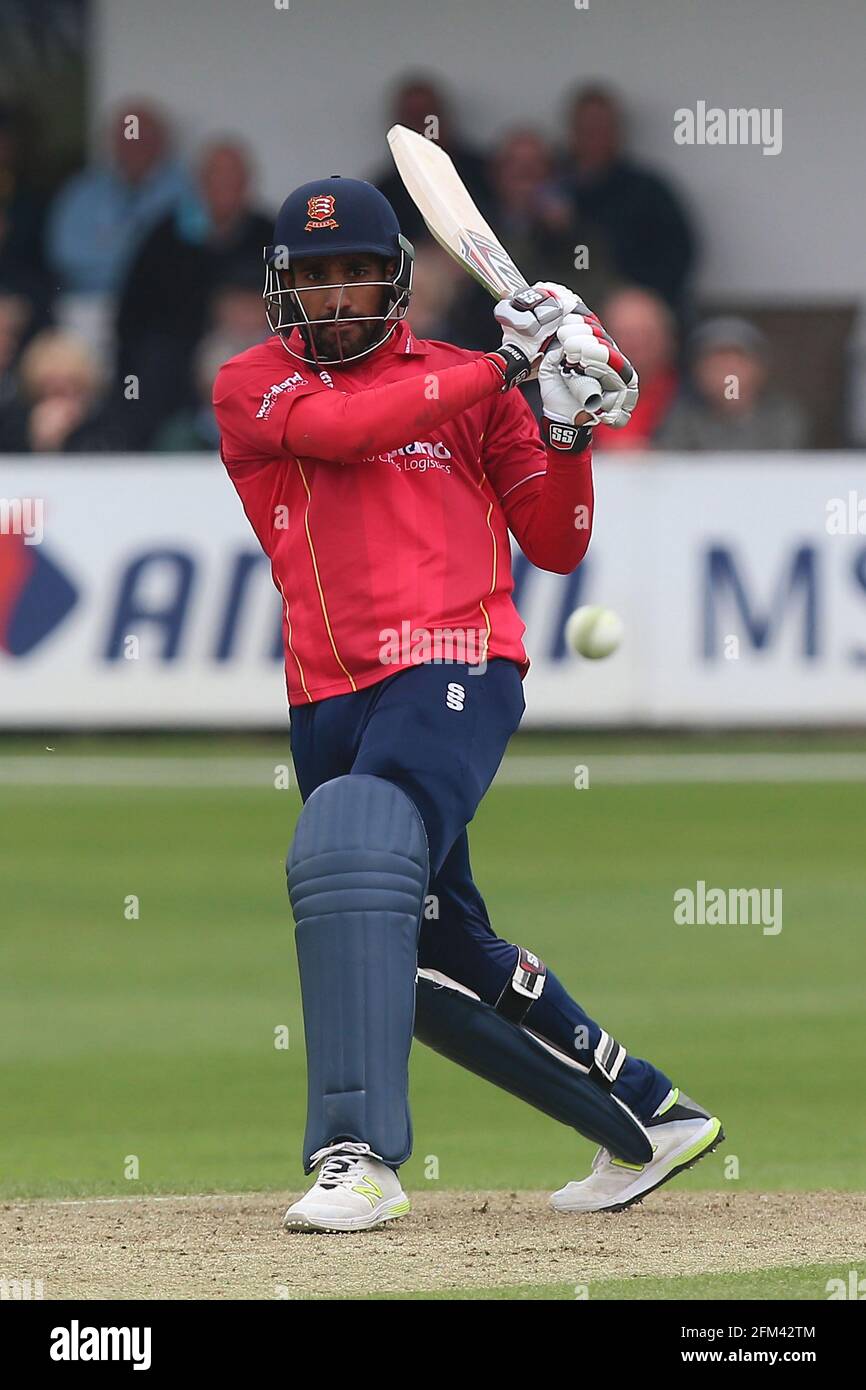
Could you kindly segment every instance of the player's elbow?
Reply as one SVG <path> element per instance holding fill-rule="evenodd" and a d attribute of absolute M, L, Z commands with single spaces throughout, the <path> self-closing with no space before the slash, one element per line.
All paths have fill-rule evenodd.
<path fill-rule="evenodd" d="M 554 547 L 549 544 L 522 546 L 523 552 L 528 560 L 538 569 L 560 575 L 567 576 L 574 572 L 585 557 L 589 543 L 589 533 L 578 535 L 573 541 L 570 537 L 567 545 Z"/>
<path fill-rule="evenodd" d="M 539 570 L 563 576 L 567 576 L 574 572 L 581 562 L 583 554 L 574 558 L 567 558 L 560 556 L 551 556 L 544 553 L 525 553 L 532 564 Z"/>
<path fill-rule="evenodd" d="M 538 565 L 537 567 L 548 572 L 562 576 L 567 576 L 573 573 L 579 565 L 582 560 L 578 559 L 572 562 L 557 562 Z"/>

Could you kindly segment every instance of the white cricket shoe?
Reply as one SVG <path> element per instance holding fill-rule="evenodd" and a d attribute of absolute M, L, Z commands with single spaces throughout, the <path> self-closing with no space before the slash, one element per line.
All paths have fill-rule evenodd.
<path fill-rule="evenodd" d="M 640 1201 L 650 1192 L 692 1165 L 715 1148 L 725 1137 L 720 1120 L 707 1112 L 675 1088 L 668 1095 L 650 1120 L 643 1123 L 653 1145 L 653 1159 L 645 1165 L 632 1165 L 613 1157 L 608 1150 L 601 1147 L 593 1158 L 591 1175 L 582 1181 L 573 1181 L 551 1195 L 550 1204 L 556 1211 L 566 1213 L 580 1212 L 621 1211 Z"/>
<path fill-rule="evenodd" d="M 345 1142 L 326 1147 L 312 1155 L 312 1163 L 321 1165 L 312 1188 L 300 1199 L 289 1207 L 283 1219 L 283 1227 L 288 1231 L 348 1232 L 373 1229 L 385 1221 L 404 1214 L 410 1210 L 409 1199 L 403 1191 L 396 1173 L 372 1155 L 367 1144 Z"/>

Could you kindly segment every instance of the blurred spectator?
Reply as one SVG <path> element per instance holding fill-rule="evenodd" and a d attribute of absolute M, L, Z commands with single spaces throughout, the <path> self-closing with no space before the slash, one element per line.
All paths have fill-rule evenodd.
<path fill-rule="evenodd" d="M 262 338 L 259 324 L 259 330 L 246 334 L 230 333 L 223 330 L 214 330 L 203 338 L 196 351 L 194 361 L 194 376 L 198 400 L 196 404 L 173 415 L 158 431 L 153 442 L 153 448 L 159 452 L 217 451 L 219 447 L 219 431 L 212 403 L 213 383 L 218 370 L 230 358 L 252 346 Z M 262 318 L 262 302 L 259 294 L 259 317 Z"/>
<path fill-rule="evenodd" d="M 473 350 L 490 350 L 501 342 L 501 331 L 493 316 L 494 301 L 486 291 L 469 277 L 433 239 L 425 235 L 415 242 L 416 259 L 412 298 L 408 317 L 410 325 L 419 338 L 429 338 Z"/>
<path fill-rule="evenodd" d="M 88 452 L 121 447 L 123 442 L 106 408 L 105 393 L 106 379 L 98 361 L 87 344 L 62 330 L 46 329 L 31 340 L 21 357 L 19 375 L 19 396 L 16 404 L 3 416 L 0 449 L 4 452 L 54 453 L 59 452 Z"/>
<path fill-rule="evenodd" d="M 528 126 L 508 131 L 499 141 L 490 160 L 491 195 L 495 230 L 515 262 L 529 281 L 543 280 L 566 284 L 575 289 L 591 305 L 598 302 L 602 293 L 602 282 L 594 266 L 581 267 L 576 259 L 574 240 L 569 234 L 570 228 L 563 220 L 563 204 L 552 190 L 551 183 L 555 170 L 555 153 L 548 141 L 537 131 Z"/>
<path fill-rule="evenodd" d="M 530 126 L 511 129 L 499 139 L 490 160 L 490 174 L 497 229 L 510 248 L 525 245 L 527 256 L 537 250 L 534 243 L 539 232 L 548 195 L 545 190 L 554 172 L 554 152 L 547 140 Z M 522 259 L 511 251 L 515 260 Z"/>
<path fill-rule="evenodd" d="M 102 295 L 117 290 L 127 265 L 146 233 L 189 190 L 189 180 L 181 165 L 172 156 L 168 131 L 164 119 L 147 103 L 129 99 L 112 118 L 106 132 L 108 160 L 92 165 L 70 179 L 60 190 L 50 207 L 47 231 L 47 255 L 64 291 Z"/>
<path fill-rule="evenodd" d="M 454 343 L 454 308 L 463 287 L 464 273 L 434 240 L 421 237 L 414 248 L 416 254 L 412 296 L 407 319 L 417 337 Z"/>
<path fill-rule="evenodd" d="M 581 89 L 572 100 L 568 122 L 568 150 L 570 170 L 551 190 L 560 199 L 559 223 L 573 238 L 574 243 L 588 246 L 589 268 L 600 274 L 614 275 L 618 280 L 653 289 L 676 309 L 681 309 L 688 276 L 695 259 L 695 242 L 688 217 L 676 194 L 662 178 L 628 158 L 624 150 L 623 114 L 616 98 L 603 87 L 593 86 Z"/>
<path fill-rule="evenodd" d="M 231 139 L 208 144 L 199 162 L 196 196 L 180 203 L 176 210 L 155 226 L 130 267 L 119 304 L 117 322 L 119 375 L 137 379 L 139 392 L 136 432 L 139 444 L 145 444 L 170 415 L 195 403 L 196 396 L 190 368 L 195 347 L 207 328 L 215 294 L 225 283 L 237 284 L 237 276 L 259 276 L 264 246 L 271 238 L 273 219 L 252 207 L 252 168 L 244 147 Z M 264 324 L 261 289 L 257 288 L 259 323 Z"/>
<path fill-rule="evenodd" d="M 608 331 L 638 372 L 640 387 L 639 399 L 628 427 L 622 430 L 600 429 L 595 434 L 595 449 L 607 452 L 630 452 L 648 449 L 656 438 L 675 401 L 679 386 L 679 375 L 676 367 L 677 341 L 674 316 L 662 298 L 652 291 L 632 287 L 619 290 L 604 304 L 600 316 Z"/>
<path fill-rule="evenodd" d="M 270 332 L 265 317 L 262 293 L 264 275 L 261 261 L 245 266 L 232 266 L 225 279 L 216 288 L 211 300 L 209 317 L 212 328 L 245 340 L 245 346 L 250 346 L 268 336 Z"/>
<path fill-rule="evenodd" d="M 15 401 L 17 389 L 16 363 L 31 316 L 31 305 L 23 296 L 0 292 L 0 413 L 4 412 Z"/>
<path fill-rule="evenodd" d="M 483 209 L 488 205 L 489 197 L 485 160 L 477 151 L 465 142 L 456 129 L 449 101 L 435 77 L 421 73 L 403 79 L 394 94 L 389 125 L 397 123 L 435 140 L 451 157 L 474 199 Z M 372 180 L 388 199 L 395 211 L 403 233 L 411 242 L 427 234 L 425 225 L 391 161 Z"/>
<path fill-rule="evenodd" d="M 43 259 L 44 209 L 27 176 L 27 158 L 22 146 L 20 113 L 8 105 L 0 102 L 0 285 L 4 290 L 26 295 L 43 318 L 50 303 L 50 285 Z"/>
<path fill-rule="evenodd" d="M 798 404 L 767 389 L 767 341 L 758 329 L 744 319 L 731 317 L 712 319 L 697 329 L 689 344 L 695 393 L 676 402 L 656 441 L 660 447 L 675 450 L 735 451 L 799 449 L 806 445 L 806 423 Z"/>

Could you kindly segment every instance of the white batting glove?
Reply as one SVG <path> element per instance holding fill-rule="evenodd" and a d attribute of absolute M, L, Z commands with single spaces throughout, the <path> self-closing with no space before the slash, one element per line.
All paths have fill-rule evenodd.
<path fill-rule="evenodd" d="M 558 328 L 581 302 L 576 294 L 564 286 L 545 282 L 538 282 L 533 286 L 497 303 L 493 314 L 503 330 L 503 347 L 516 348 L 523 352 L 531 365 L 539 359 Z"/>
<path fill-rule="evenodd" d="M 563 373 L 564 349 L 557 344 L 544 355 L 538 373 L 538 379 L 542 402 L 543 413 L 546 418 L 560 424 L 573 424 L 577 414 L 586 411 L 591 414 L 600 410 L 602 403 L 602 393 L 598 382 L 588 377 L 579 377 L 570 372 L 567 376 Z"/>
<path fill-rule="evenodd" d="M 614 428 L 621 428 L 628 424 L 638 399 L 639 385 L 637 372 L 604 329 L 596 316 L 588 312 L 569 314 L 557 331 L 557 337 L 564 351 L 560 369 L 564 380 L 576 403 L 584 402 L 593 396 L 592 386 L 602 394 L 598 404 L 581 406 L 591 414 L 593 424 L 602 423 Z"/>
<path fill-rule="evenodd" d="M 556 342 L 545 354 L 538 371 L 538 377 L 543 409 L 541 435 L 548 447 L 564 453 L 583 454 L 592 442 L 591 424 L 581 417 L 579 425 L 576 418 L 588 411 L 591 417 L 593 408 L 601 405 L 601 394 L 598 382 L 583 378 L 586 387 L 582 401 L 576 398 L 571 375 L 567 380 L 563 373 L 564 351 Z"/>

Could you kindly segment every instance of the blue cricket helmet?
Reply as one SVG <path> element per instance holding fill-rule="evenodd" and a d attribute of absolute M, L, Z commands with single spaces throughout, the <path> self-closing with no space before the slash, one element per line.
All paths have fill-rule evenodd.
<path fill-rule="evenodd" d="M 268 304 L 267 316 L 271 330 L 280 334 L 300 326 L 310 354 L 302 359 L 316 364 L 355 360 L 382 344 L 406 313 L 412 288 L 415 249 L 400 232 L 398 218 L 386 197 L 373 185 L 360 180 L 331 176 L 301 185 L 286 198 L 276 218 L 273 244 L 264 248 L 266 271 L 263 296 Z M 351 358 L 325 359 L 316 355 L 310 330 L 316 323 L 334 320 L 309 320 L 302 303 L 302 292 L 284 284 L 281 277 L 297 260 L 317 256 L 340 256 L 355 253 L 368 254 L 398 262 L 395 277 L 379 282 L 389 290 L 382 335 L 367 349 Z"/>
<path fill-rule="evenodd" d="M 274 246 L 267 248 L 266 260 L 280 247 L 284 247 L 289 259 L 306 256 L 344 254 L 356 251 L 392 258 L 400 255 L 400 229 L 396 214 L 385 196 L 373 185 L 360 180 L 332 176 L 304 184 L 288 195 L 279 211 L 274 228 Z"/>

